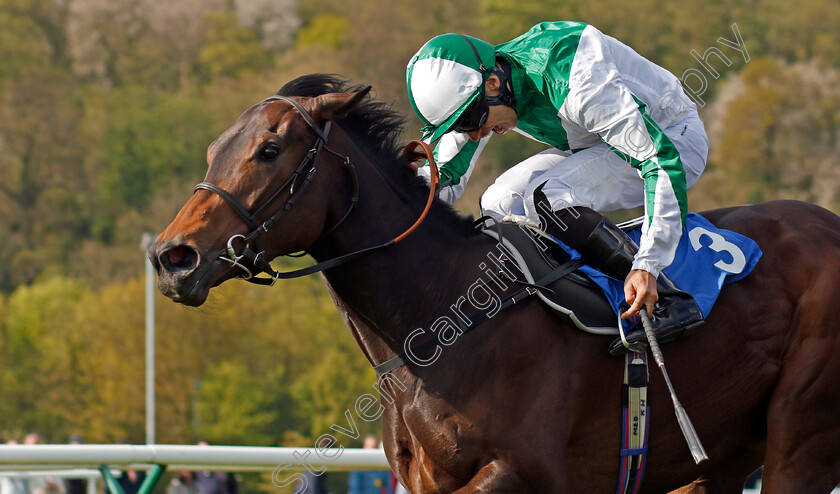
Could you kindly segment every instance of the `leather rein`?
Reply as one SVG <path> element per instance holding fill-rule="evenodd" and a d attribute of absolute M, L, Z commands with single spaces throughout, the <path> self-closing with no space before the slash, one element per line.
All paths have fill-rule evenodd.
<path fill-rule="evenodd" d="M 344 161 L 343 165 L 351 170 L 353 185 L 353 196 L 349 207 L 341 219 L 327 231 L 320 234 L 319 239 L 332 232 L 347 219 L 357 204 L 359 195 L 359 183 L 355 167 L 348 156 L 340 154 L 327 146 L 332 121 L 326 121 L 322 129 L 303 107 L 296 101 L 288 97 L 275 95 L 264 101 L 281 100 L 289 103 L 298 111 L 317 136 L 312 148 L 308 151 L 290 178 L 276 190 L 274 194 L 252 213 L 227 191 L 215 184 L 205 181 L 196 185 L 194 191 L 206 190 L 218 195 L 235 211 L 248 227 L 250 233 L 233 235 L 228 240 L 226 250 L 219 254 L 217 259 L 241 270 L 239 278 L 256 284 L 272 286 L 278 279 L 289 279 L 305 276 L 344 264 L 372 252 L 398 243 L 414 231 L 425 218 L 435 197 L 436 186 L 440 183 L 438 170 L 431 149 L 427 143 L 420 141 L 412 141 L 405 148 L 404 155 L 420 146 L 426 155 L 432 171 L 432 180 L 429 197 L 422 213 L 412 226 L 400 235 L 385 243 L 356 251 L 304 268 L 287 272 L 274 271 L 258 240 L 290 209 L 310 185 L 316 173 L 318 160 L 323 149 Z M 290 194 L 286 202 L 262 223 L 258 225 L 258 218 L 288 189 Z M 257 276 L 264 273 L 269 277 Z M 237 244 L 242 248 L 237 251 Z"/>

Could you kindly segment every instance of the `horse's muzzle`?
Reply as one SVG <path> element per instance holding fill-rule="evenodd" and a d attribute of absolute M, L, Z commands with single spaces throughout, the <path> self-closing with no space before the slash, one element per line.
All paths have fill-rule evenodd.
<path fill-rule="evenodd" d="M 202 263 L 202 258 L 197 249 L 185 243 L 167 242 L 155 242 L 149 248 L 148 255 L 158 275 L 157 287 L 160 292 L 176 302 L 191 306 L 199 306 L 205 302 L 211 286 L 210 279 L 213 271 L 212 267 L 213 263 Z"/>

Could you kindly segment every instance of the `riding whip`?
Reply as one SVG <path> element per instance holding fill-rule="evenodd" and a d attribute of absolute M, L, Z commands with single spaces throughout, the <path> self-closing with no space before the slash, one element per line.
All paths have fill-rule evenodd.
<path fill-rule="evenodd" d="M 639 310 L 646 336 L 655 361 L 660 368 L 669 391 L 673 402 L 678 423 L 687 442 L 692 455 L 696 464 L 709 459 L 692 424 L 685 410 L 679 401 L 676 395 L 665 366 L 663 356 L 653 331 L 650 319 L 645 309 Z"/>

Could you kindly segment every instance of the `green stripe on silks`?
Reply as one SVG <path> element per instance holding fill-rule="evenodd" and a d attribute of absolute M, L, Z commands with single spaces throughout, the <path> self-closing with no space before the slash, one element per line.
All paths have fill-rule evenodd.
<path fill-rule="evenodd" d="M 642 115 L 647 130 L 650 135 L 657 150 L 657 165 L 665 171 L 670 181 L 671 187 L 679 205 L 681 215 L 681 227 L 685 225 L 687 213 L 687 191 L 684 167 L 680 159 L 679 152 L 664 132 L 645 110 L 646 105 L 634 96 L 634 100 L 639 104 L 639 110 Z M 654 187 L 646 187 L 646 198 L 649 208 L 649 225 L 652 220 L 655 201 L 655 180 Z M 642 173 L 644 177 L 647 173 L 642 163 Z M 656 162 L 651 168 L 656 169 Z M 644 163 L 650 163 L 649 159 Z"/>
<path fill-rule="evenodd" d="M 684 226 L 687 213 L 687 200 L 685 174 L 684 168 L 678 151 L 671 141 L 649 114 L 645 110 L 646 104 L 634 96 L 633 97 L 637 103 L 648 133 L 657 151 L 656 159 L 641 161 L 637 160 L 614 147 L 608 144 L 611 150 L 634 168 L 639 169 L 645 182 L 645 196 L 648 225 L 652 224 L 655 207 L 656 191 L 659 178 L 659 168 L 663 169 L 670 180 L 670 184 L 680 209 L 681 217 L 681 226 Z"/>
<path fill-rule="evenodd" d="M 408 66 L 412 67 L 416 61 L 431 58 L 438 58 L 456 62 L 479 71 L 475 52 L 478 52 L 484 66 L 488 73 L 492 70 L 495 62 L 495 52 L 491 50 L 492 46 L 486 42 L 472 36 L 453 33 L 449 33 L 437 36 L 425 44 L 421 48 L 409 62 Z"/>
<path fill-rule="evenodd" d="M 470 139 L 452 159 L 440 166 L 441 184 L 454 185 L 459 184 L 462 176 L 469 170 L 470 164 L 481 141 L 473 141 Z M 438 159 L 438 155 L 439 145 L 433 152 L 436 162 Z"/>

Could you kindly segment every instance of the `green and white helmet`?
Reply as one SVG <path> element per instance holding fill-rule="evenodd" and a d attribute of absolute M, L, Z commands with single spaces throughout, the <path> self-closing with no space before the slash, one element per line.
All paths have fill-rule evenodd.
<path fill-rule="evenodd" d="M 460 117 L 481 94 L 481 89 L 485 81 L 491 74 L 495 64 L 495 48 L 490 44 L 474 37 L 451 33 L 437 36 L 428 41 L 409 61 L 406 71 L 406 80 L 410 104 L 417 115 L 423 122 L 423 140 L 435 141 L 451 129 Z"/>

